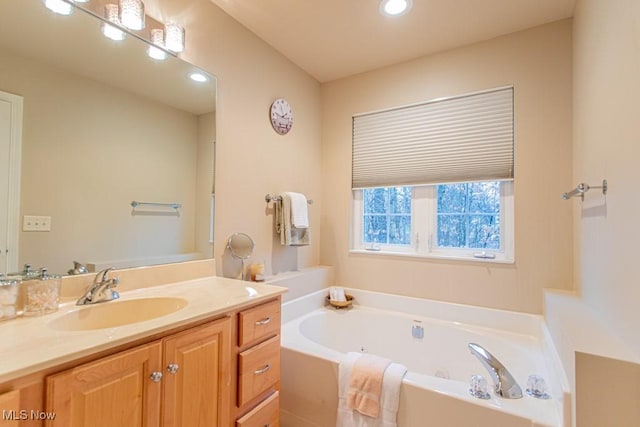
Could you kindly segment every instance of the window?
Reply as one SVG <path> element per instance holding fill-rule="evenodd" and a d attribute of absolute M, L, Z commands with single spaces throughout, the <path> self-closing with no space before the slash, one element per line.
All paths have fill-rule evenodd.
<path fill-rule="evenodd" d="M 392 187 L 388 188 L 365 189 L 363 193 L 363 242 L 369 244 L 371 249 L 375 249 L 379 244 L 390 245 L 409 245 L 411 241 L 411 187 Z"/>
<path fill-rule="evenodd" d="M 505 261 L 513 261 L 513 195 L 514 159 L 513 87 L 505 87 L 353 116 L 352 185 L 354 203 L 352 249 L 459 258 L 484 258 Z"/>
<path fill-rule="evenodd" d="M 500 182 L 461 183 L 437 186 L 437 247 L 447 248 L 500 249 Z"/>
<path fill-rule="evenodd" d="M 489 181 L 410 187 L 387 187 L 354 191 L 354 243 L 352 249 L 388 253 L 412 254 L 417 256 L 465 259 L 488 259 L 506 262 L 513 261 L 513 202 L 511 182 Z"/>

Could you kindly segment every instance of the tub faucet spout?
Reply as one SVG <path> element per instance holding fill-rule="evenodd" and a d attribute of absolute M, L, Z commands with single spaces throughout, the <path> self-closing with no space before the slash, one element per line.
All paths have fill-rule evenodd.
<path fill-rule="evenodd" d="M 509 399 L 515 399 L 522 398 L 523 395 L 520 387 L 510 373 L 498 359 L 480 345 L 473 343 L 469 343 L 468 346 L 471 352 L 482 364 L 486 368 L 494 383 L 495 392 L 498 396 Z"/>

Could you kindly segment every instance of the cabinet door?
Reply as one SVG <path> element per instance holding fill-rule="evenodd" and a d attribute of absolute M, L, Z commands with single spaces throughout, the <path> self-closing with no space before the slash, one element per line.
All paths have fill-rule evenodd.
<path fill-rule="evenodd" d="M 47 378 L 47 411 L 56 413 L 55 421 L 49 422 L 49 426 L 72 427 L 90 426 L 95 427 L 158 427 L 160 417 L 161 382 L 156 382 L 151 379 L 152 372 L 161 372 L 161 342 L 155 342 L 94 361 L 51 376 Z"/>
<path fill-rule="evenodd" d="M 163 410 L 163 427 L 228 426 L 229 422 L 230 396 L 230 332 L 231 322 L 228 317 L 180 333 L 164 340 L 164 364 L 165 368 Z"/>
<path fill-rule="evenodd" d="M 0 394 L 0 408 L 2 412 L 2 416 L 0 419 L 0 427 L 19 427 L 20 409 L 20 390 L 14 390 Z"/>

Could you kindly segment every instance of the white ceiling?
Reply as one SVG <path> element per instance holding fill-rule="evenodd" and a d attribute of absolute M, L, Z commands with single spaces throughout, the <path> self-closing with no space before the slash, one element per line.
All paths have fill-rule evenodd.
<path fill-rule="evenodd" d="M 238 21 L 321 82 L 325 82 L 430 54 L 473 43 L 572 16 L 575 0 L 414 0 L 413 10 L 401 17 L 384 17 L 378 13 L 379 0 L 210 0 Z"/>

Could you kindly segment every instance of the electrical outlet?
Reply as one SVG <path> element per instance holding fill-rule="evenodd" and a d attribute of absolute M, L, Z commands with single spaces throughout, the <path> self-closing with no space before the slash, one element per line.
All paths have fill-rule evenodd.
<path fill-rule="evenodd" d="M 47 232 L 51 231 L 51 216 L 23 216 L 23 231 L 30 231 Z"/>

